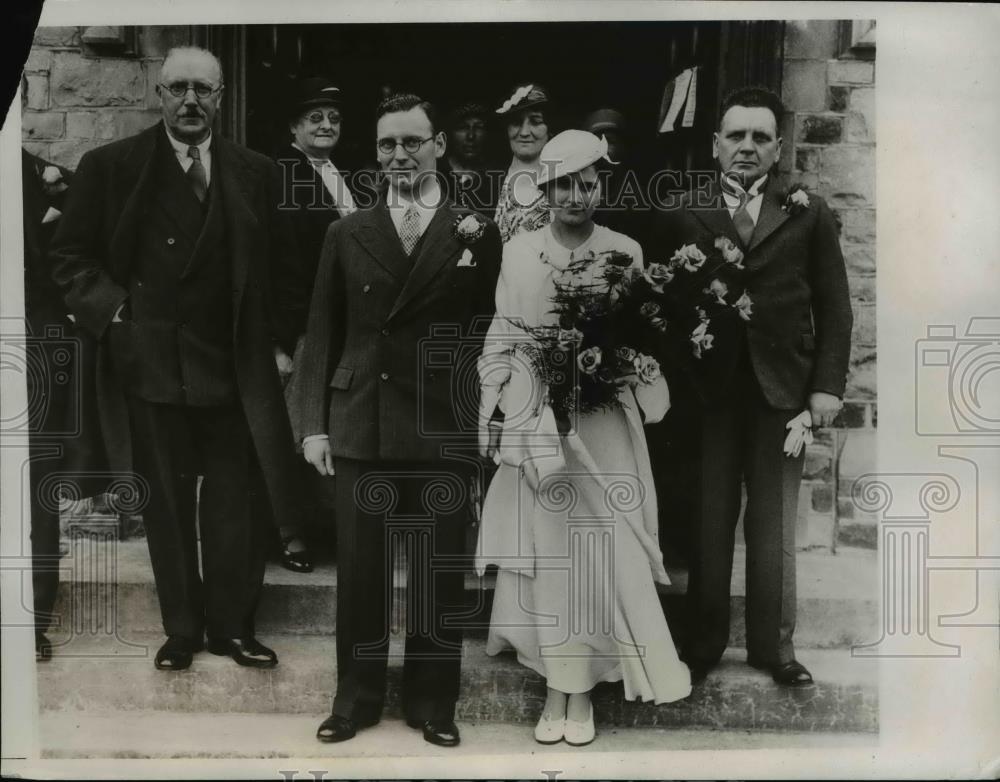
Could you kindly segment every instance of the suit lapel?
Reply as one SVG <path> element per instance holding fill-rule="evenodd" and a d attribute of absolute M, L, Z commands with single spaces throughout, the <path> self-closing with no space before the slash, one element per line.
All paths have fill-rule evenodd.
<path fill-rule="evenodd" d="M 407 257 L 399 240 L 397 232 L 389 214 L 388 208 L 383 198 L 374 208 L 365 212 L 367 219 L 355 228 L 353 234 L 355 238 L 371 257 L 401 284 L 406 280 L 412 266 L 410 259 Z"/>
<path fill-rule="evenodd" d="M 217 167 L 213 168 L 213 187 L 218 183 L 222 201 L 226 231 L 232 262 L 231 270 L 234 294 L 234 330 L 238 323 L 249 266 L 249 259 L 262 253 L 258 228 L 259 221 L 251 206 L 251 196 L 255 176 L 248 164 L 236 151 L 235 145 L 220 137 L 212 154 L 217 155 Z"/>
<path fill-rule="evenodd" d="M 767 187 L 763 196 L 761 207 L 756 226 L 752 236 L 748 254 L 748 265 L 755 267 L 763 264 L 758 254 L 753 251 L 763 242 L 789 218 L 788 213 L 781 208 L 780 196 L 773 187 Z"/>
<path fill-rule="evenodd" d="M 116 279 L 125 279 L 132 257 L 132 252 L 144 204 L 143 200 L 155 167 L 157 147 L 160 143 L 167 144 L 166 132 L 161 122 L 137 136 L 133 145 L 115 168 L 113 175 L 114 202 L 120 205 L 121 211 L 109 244 L 109 257 L 112 276 Z"/>
<path fill-rule="evenodd" d="M 456 215 L 450 203 L 444 202 L 436 211 L 420 243 L 420 251 L 402 291 L 389 316 L 391 318 L 416 296 L 457 253 L 462 246 L 451 230 L 454 219 Z"/>

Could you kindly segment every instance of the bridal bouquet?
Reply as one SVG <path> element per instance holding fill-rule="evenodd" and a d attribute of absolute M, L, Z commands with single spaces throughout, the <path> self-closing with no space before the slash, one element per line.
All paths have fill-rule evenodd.
<path fill-rule="evenodd" d="M 727 237 L 721 235 L 709 246 L 684 244 L 667 261 L 649 263 L 644 270 L 634 265 L 632 256 L 616 250 L 578 258 L 557 277 L 552 312 L 558 316 L 558 326 L 530 329 L 538 344 L 529 356 L 541 379 L 547 383 L 550 403 L 557 418 L 564 420 L 576 411 L 582 413 L 619 406 L 619 389 L 630 383 L 655 383 L 661 375 L 660 365 L 681 350 L 689 351 L 699 360 L 713 347 L 718 326 L 727 320 L 750 320 L 752 303 L 746 292 L 742 251 Z"/>

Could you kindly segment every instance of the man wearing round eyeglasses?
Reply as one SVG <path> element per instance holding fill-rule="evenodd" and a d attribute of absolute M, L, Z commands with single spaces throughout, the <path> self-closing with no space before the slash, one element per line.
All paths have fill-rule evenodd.
<path fill-rule="evenodd" d="M 211 132 L 223 85 L 220 63 L 208 50 L 182 46 L 167 53 L 158 87 L 163 121 L 138 134 L 89 152 L 82 159 L 50 252 L 53 275 L 78 326 L 96 341 L 96 388 L 81 390 L 97 397 L 101 429 L 91 446 L 97 470 L 139 475 L 139 494 L 148 501 L 141 509 L 167 642 L 156 652 L 155 667 L 165 671 L 185 670 L 203 647 L 245 666 L 268 668 L 277 664 L 277 655 L 254 637 L 254 616 L 265 570 L 260 528 L 252 522 L 251 508 L 270 502 L 279 525 L 293 525 L 299 518 L 299 480 L 274 352 L 278 340 L 271 270 L 291 262 L 282 256 L 295 245 L 279 208 L 280 178 L 275 163 Z"/>
<path fill-rule="evenodd" d="M 330 717 L 321 724 L 316 737 L 323 742 L 341 742 L 379 721 L 385 697 L 392 577 L 389 555 L 394 542 L 408 549 L 407 615 L 414 620 L 404 650 L 402 707 L 408 725 L 422 730 L 425 741 L 446 747 L 460 743 L 454 716 L 459 687 L 462 635 L 455 613 L 462 606 L 463 576 L 455 564 L 462 557 L 470 507 L 468 495 L 476 445 L 477 400 L 467 390 L 479 387 L 475 364 L 492 313 L 501 255 L 500 233 L 492 222 L 446 200 L 436 179 L 436 164 L 447 148 L 432 105 L 411 94 L 388 97 L 378 108 L 375 145 L 387 189 L 378 203 L 335 222 L 327 233 L 315 283 L 302 359 L 301 411 L 304 455 L 321 475 L 336 474 L 338 559 L 337 624 L 337 690 Z"/>

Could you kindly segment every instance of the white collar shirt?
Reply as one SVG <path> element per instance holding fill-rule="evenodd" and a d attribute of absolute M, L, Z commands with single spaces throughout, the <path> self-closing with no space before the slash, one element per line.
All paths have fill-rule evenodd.
<path fill-rule="evenodd" d="M 748 190 L 744 191 L 737 181 L 730 180 L 731 184 L 738 190 L 746 193 L 749 197 L 746 206 L 747 211 L 756 226 L 763 201 L 763 188 L 769 176 L 765 174 L 754 182 Z M 723 190 L 723 196 L 731 218 L 734 215 L 740 204 L 739 198 Z"/>
<path fill-rule="evenodd" d="M 341 216 L 345 217 L 356 210 L 356 205 L 351 192 L 347 185 L 345 178 L 329 158 L 321 159 L 313 158 L 301 148 L 298 144 L 293 142 L 292 146 L 304 154 L 316 172 L 320 174 L 324 187 L 333 200 L 334 205 Z"/>
<path fill-rule="evenodd" d="M 190 145 L 175 138 L 167 130 L 167 136 L 178 160 L 184 172 L 187 173 L 193 163 L 193 158 L 188 155 L 189 146 L 197 146 L 202 164 L 205 170 L 206 186 L 210 186 L 211 182 L 212 160 L 211 146 L 212 136 L 211 131 L 205 140 L 197 145 Z"/>
<path fill-rule="evenodd" d="M 436 178 L 432 178 L 424 186 L 419 198 L 409 200 L 396 190 L 390 188 L 387 193 L 386 202 L 392 222 L 398 234 L 400 233 L 403 217 L 408 207 L 412 205 L 416 208 L 420 222 L 420 235 L 422 236 L 426 230 L 442 200 L 441 190 Z"/>

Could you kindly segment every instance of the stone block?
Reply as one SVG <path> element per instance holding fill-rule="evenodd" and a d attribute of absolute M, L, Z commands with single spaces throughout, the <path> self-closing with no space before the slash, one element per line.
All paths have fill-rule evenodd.
<path fill-rule="evenodd" d="M 795 151 L 795 171 L 800 172 L 818 172 L 820 169 L 820 160 L 821 150 L 816 148 L 797 148 Z"/>
<path fill-rule="evenodd" d="M 856 523 L 852 519 L 852 523 L 840 524 L 838 530 L 838 545 L 876 550 L 878 541 L 878 525 L 864 522 Z M 854 511 L 853 503 L 847 502 L 848 510 Z M 845 518 L 852 518 L 851 516 L 841 516 Z"/>
<path fill-rule="evenodd" d="M 875 151 L 872 147 L 834 146 L 824 150 L 820 178 L 824 192 L 831 206 L 860 206 L 875 205 Z"/>
<path fill-rule="evenodd" d="M 58 139 L 63 137 L 65 130 L 65 115 L 60 112 L 33 112 L 29 111 L 22 116 L 22 139 Z"/>
<path fill-rule="evenodd" d="M 802 143 L 826 145 L 839 143 L 843 136 L 843 118 L 835 115 L 808 115 L 799 117 L 796 126 L 797 141 Z"/>
<path fill-rule="evenodd" d="M 817 445 L 814 441 L 814 444 L 808 447 L 805 454 L 803 470 L 803 480 L 828 481 L 832 474 L 832 449 L 828 446 Z"/>
<path fill-rule="evenodd" d="M 860 245 L 850 244 L 843 247 L 843 252 L 847 269 L 849 275 L 868 274 L 873 274 L 876 270 L 875 245 Z"/>
<path fill-rule="evenodd" d="M 832 512 L 833 504 L 833 499 L 831 487 L 823 485 L 813 487 L 811 499 L 811 506 L 813 511 L 819 513 L 828 513 Z"/>
<path fill-rule="evenodd" d="M 171 47 L 188 45 L 192 43 L 189 28 L 181 25 L 160 25 L 156 26 L 147 26 L 139 28 L 139 46 L 143 56 L 147 58 L 163 58 Z"/>
<path fill-rule="evenodd" d="M 859 429 L 865 427 L 866 405 L 863 403 L 848 402 L 844 404 L 842 409 L 835 420 L 833 426 L 836 428 L 851 429 Z"/>
<path fill-rule="evenodd" d="M 31 109 L 43 111 L 49 109 L 49 77 L 44 74 L 26 74 L 27 88 L 27 99 L 26 104 L 28 109 Z"/>
<path fill-rule="evenodd" d="M 827 85 L 827 68 L 825 62 L 788 60 L 785 64 L 782 81 L 782 99 L 787 109 L 796 112 L 821 111 L 825 108 Z"/>
<path fill-rule="evenodd" d="M 850 88 L 843 86 L 830 86 L 828 92 L 827 108 L 831 111 L 836 112 L 846 112 L 848 104 Z"/>
<path fill-rule="evenodd" d="M 855 88 L 850 91 L 847 107 L 849 111 L 862 114 L 865 118 L 869 126 L 874 130 L 875 122 L 875 88 Z"/>
<path fill-rule="evenodd" d="M 852 350 L 845 397 L 857 400 L 874 400 L 877 393 L 877 354 L 875 348 L 861 345 L 855 345 Z"/>
<path fill-rule="evenodd" d="M 157 94 L 156 89 L 160 76 L 162 60 L 145 61 L 143 66 L 145 70 L 146 90 L 144 101 L 145 107 L 151 109 L 160 109 L 160 100 Z"/>
<path fill-rule="evenodd" d="M 67 112 L 66 117 L 66 137 L 72 139 L 90 139 L 95 138 L 96 134 L 97 113 L 88 111 L 78 111 L 74 112 Z"/>
<path fill-rule="evenodd" d="M 83 139 L 77 140 L 61 140 L 51 142 L 48 149 L 49 161 L 61 165 L 74 171 L 79 163 L 80 158 L 88 151 L 103 145 L 106 141 Z"/>
<path fill-rule="evenodd" d="M 785 27 L 784 54 L 785 58 L 818 59 L 827 60 L 836 56 L 839 43 L 838 20 L 788 20 Z"/>
<path fill-rule="evenodd" d="M 862 208 L 838 208 L 834 204 L 834 210 L 841 228 L 841 241 L 866 244 L 874 246 L 876 234 L 876 214 L 874 209 Z"/>
<path fill-rule="evenodd" d="M 849 143 L 862 144 L 873 143 L 875 140 L 874 128 L 869 126 L 864 116 L 860 114 L 849 114 L 845 120 L 845 127 L 844 140 Z"/>
<path fill-rule="evenodd" d="M 852 275 L 848 277 L 852 300 L 858 303 L 875 303 L 876 299 L 876 279 L 872 276 L 856 276 Z"/>
<path fill-rule="evenodd" d="M 854 321 L 852 341 L 857 345 L 872 346 L 876 345 L 876 313 L 874 305 L 862 304 L 853 304 Z"/>
<path fill-rule="evenodd" d="M 51 95 L 53 104 L 60 106 L 115 106 L 134 105 L 141 102 L 145 94 L 145 78 L 139 61 L 105 58 L 88 59 L 76 54 L 67 52 L 56 55 L 51 73 Z"/>
<path fill-rule="evenodd" d="M 28 73 L 33 73 L 42 72 L 47 73 L 51 68 L 53 60 L 53 54 L 50 50 L 33 47 L 30 51 L 24 66 L 24 71 Z"/>
<path fill-rule="evenodd" d="M 41 26 L 36 29 L 33 41 L 33 46 L 68 47 L 77 46 L 80 44 L 79 27 L 65 27 Z"/>
<path fill-rule="evenodd" d="M 874 63 L 856 60 L 833 60 L 829 62 L 827 76 L 830 84 L 874 84 Z"/>
<path fill-rule="evenodd" d="M 126 110 L 109 111 L 108 113 L 112 119 L 114 130 L 113 138 L 118 139 L 137 134 L 153 125 L 161 119 L 161 115 L 159 111 L 137 110 Z"/>

